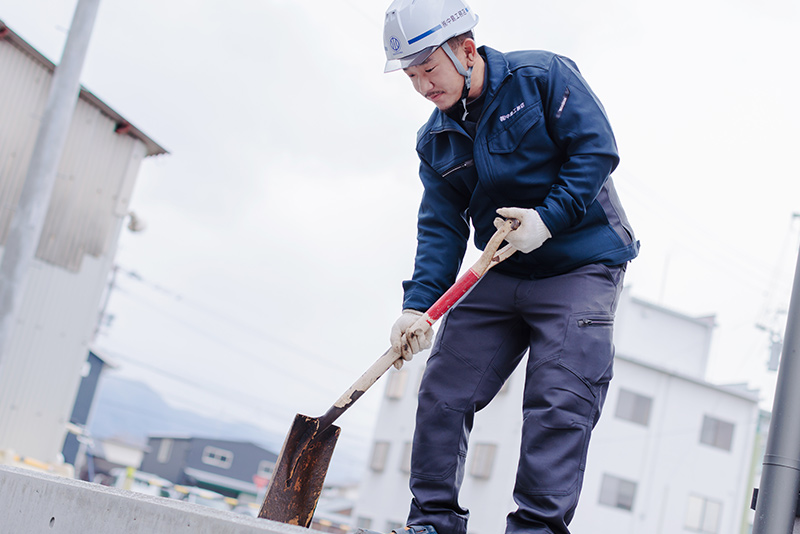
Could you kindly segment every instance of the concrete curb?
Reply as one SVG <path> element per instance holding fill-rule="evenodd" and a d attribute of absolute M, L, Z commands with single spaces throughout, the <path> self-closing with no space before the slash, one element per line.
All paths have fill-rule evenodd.
<path fill-rule="evenodd" d="M 171 534 L 175 533 L 198 534 L 314 534 L 312 530 L 214 509 L 161 497 L 155 497 L 16 467 L 0 466 L 0 534 Z"/>

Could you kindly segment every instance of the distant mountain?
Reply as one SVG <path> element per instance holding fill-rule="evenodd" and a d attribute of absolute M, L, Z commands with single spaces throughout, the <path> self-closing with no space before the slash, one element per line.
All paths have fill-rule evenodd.
<path fill-rule="evenodd" d="M 93 436 L 100 439 L 114 438 L 128 443 L 143 446 L 147 444 L 148 436 L 166 435 L 204 437 L 248 441 L 278 453 L 283 438 L 262 428 L 244 423 L 227 421 L 209 417 L 190 411 L 173 408 L 155 391 L 145 383 L 123 378 L 108 372 L 100 382 L 95 402 L 95 409 L 90 426 L 90 431 Z"/>
<path fill-rule="evenodd" d="M 111 438 L 135 445 L 146 446 L 149 436 L 174 436 L 215 438 L 250 442 L 278 453 L 285 437 L 251 424 L 217 419 L 189 411 L 173 408 L 160 395 L 145 383 L 123 378 L 113 373 L 106 373 L 101 379 L 95 399 L 95 406 L 89 430 L 93 437 L 103 440 Z M 363 454 L 345 454 L 334 454 L 328 477 L 328 483 L 350 483 L 358 480 L 364 468 Z"/>

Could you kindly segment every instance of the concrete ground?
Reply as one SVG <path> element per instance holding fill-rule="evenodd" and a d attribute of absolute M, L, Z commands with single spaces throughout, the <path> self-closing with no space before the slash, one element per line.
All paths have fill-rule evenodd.
<path fill-rule="evenodd" d="M 139 534 L 302 534 L 314 534 L 312 530 L 160 497 L 155 497 L 17 467 L 0 466 L 0 534 Z"/>

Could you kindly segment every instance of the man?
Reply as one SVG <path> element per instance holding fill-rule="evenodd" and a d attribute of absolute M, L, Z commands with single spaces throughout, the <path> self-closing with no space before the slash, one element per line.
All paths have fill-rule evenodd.
<path fill-rule="evenodd" d="M 524 51 L 505 54 L 487 47 L 478 48 L 471 32 L 479 20 L 463 0 L 395 0 L 386 12 L 384 35 L 387 72 L 402 69 L 418 92 L 437 107 L 416 138 L 424 192 L 418 214 L 418 242 L 413 279 L 404 282 L 403 313 L 391 330 L 392 346 L 406 359 L 431 345 L 431 334 L 407 330 L 456 279 L 473 224 L 475 245 L 481 250 L 505 218 L 515 218 L 522 224 L 506 238 L 519 251 L 488 274 L 443 320 L 421 384 L 411 464 L 410 486 L 413 496 L 405 533 L 466 534 L 468 513 L 457 501 L 474 414 L 489 403 L 528 351 L 524 392 L 522 442 L 514 493 L 517 509 L 508 515 L 506 532 L 566 534 L 578 502 L 590 433 L 598 419 L 612 374 L 614 315 L 627 262 L 637 256 L 638 246 L 609 176 L 618 163 L 617 145 L 603 108 L 571 60 L 548 52 Z"/>

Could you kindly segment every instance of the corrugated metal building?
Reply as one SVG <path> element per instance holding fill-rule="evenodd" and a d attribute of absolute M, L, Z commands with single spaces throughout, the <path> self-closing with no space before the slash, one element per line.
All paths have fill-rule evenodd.
<path fill-rule="evenodd" d="M 71 124 L 38 248 L 28 276 L 21 308 L 0 373 L 0 450 L 11 449 L 19 454 L 48 462 L 55 462 L 63 444 L 68 422 L 97 319 L 99 306 L 112 264 L 121 228 L 127 216 L 130 197 L 141 162 L 146 157 L 167 152 L 92 94 L 82 88 Z M 55 68 L 53 64 L 0 21 L 0 246 L 5 244 L 24 181 Z"/>

